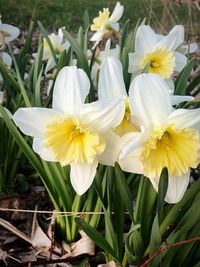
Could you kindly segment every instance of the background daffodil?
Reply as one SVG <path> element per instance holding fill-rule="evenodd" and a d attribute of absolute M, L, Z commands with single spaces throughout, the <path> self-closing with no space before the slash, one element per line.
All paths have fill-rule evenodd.
<path fill-rule="evenodd" d="M 94 47 L 102 40 L 104 35 L 110 31 L 112 30 L 117 31 L 119 31 L 119 24 L 118 22 L 122 16 L 124 10 L 124 6 L 117 2 L 117 3 L 110 17 L 110 13 L 109 8 L 104 8 L 102 12 L 101 10 L 99 13 L 99 17 L 94 18 L 93 23 L 91 26 L 91 30 L 95 32 L 90 41 L 94 41 L 95 43 L 93 47 Z"/>
<path fill-rule="evenodd" d="M 176 49 L 183 45 L 184 39 L 184 27 L 181 25 L 177 25 L 165 36 L 160 34 L 156 34 L 153 30 L 149 25 L 143 25 L 138 27 L 136 34 L 135 41 L 135 53 L 129 53 L 129 72 L 136 74 L 138 73 L 147 66 L 149 73 L 155 73 L 160 75 L 165 79 L 169 79 L 175 70 L 180 72 L 187 63 L 187 59 L 185 55 L 181 53 Z"/>
<path fill-rule="evenodd" d="M 64 41 L 64 38 L 62 30 L 64 28 L 59 28 L 58 33 L 58 34 L 53 33 L 48 36 L 50 40 L 56 54 L 58 57 L 65 49 L 67 52 L 70 46 L 70 45 L 68 41 Z M 56 66 L 56 63 L 54 59 L 50 48 L 48 43 L 46 39 L 44 38 L 43 42 L 44 42 L 43 52 L 43 56 L 42 60 L 47 60 L 47 64 L 45 70 L 45 74 L 50 71 L 50 70 Z"/>

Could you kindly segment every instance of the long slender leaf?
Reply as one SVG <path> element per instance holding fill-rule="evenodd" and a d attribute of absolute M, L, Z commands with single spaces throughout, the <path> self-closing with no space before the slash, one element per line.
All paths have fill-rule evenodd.
<path fill-rule="evenodd" d="M 77 224 L 78 224 L 81 229 L 83 229 L 86 234 L 106 253 L 111 255 L 118 263 L 119 261 L 120 260 L 116 257 L 116 253 L 115 252 L 110 245 L 100 233 L 95 229 L 89 225 L 85 223 L 85 221 L 79 217 L 76 217 L 75 220 Z"/>

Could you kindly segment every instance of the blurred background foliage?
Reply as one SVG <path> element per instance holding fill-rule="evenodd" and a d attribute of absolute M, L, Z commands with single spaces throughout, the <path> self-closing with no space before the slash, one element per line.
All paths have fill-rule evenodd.
<path fill-rule="evenodd" d="M 19 27 L 26 29 L 31 20 L 40 20 L 48 31 L 54 30 L 62 26 L 66 26 L 67 30 L 76 32 L 81 24 L 82 24 L 84 11 L 87 9 L 89 13 L 91 23 L 93 18 L 97 16 L 98 12 L 104 7 L 109 6 L 111 13 L 117 1 L 113 0 L 105 1 L 107 0 L 78 0 L 74 1 L 68 0 L 9 0 L 0 0 L 0 12 L 4 22 L 12 23 Z M 182 24 L 185 26 L 187 35 L 185 39 L 196 40 L 199 33 L 200 33 L 198 24 L 200 11 L 194 3 L 194 1 L 188 0 L 182 1 L 182 5 L 177 4 L 181 1 L 167 0 L 121 0 L 120 2 L 124 5 L 125 9 L 121 22 L 123 23 L 128 19 L 130 19 L 132 25 L 135 25 L 139 18 L 143 18 L 146 17 L 148 22 L 155 28 L 161 32 L 166 33 L 170 28 L 176 24 Z"/>

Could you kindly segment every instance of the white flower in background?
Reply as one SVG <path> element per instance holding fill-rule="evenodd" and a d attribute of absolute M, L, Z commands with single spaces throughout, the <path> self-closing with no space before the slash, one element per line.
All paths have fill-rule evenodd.
<path fill-rule="evenodd" d="M 67 52 L 70 46 L 70 45 L 68 41 L 64 41 L 64 38 L 62 29 L 65 29 L 63 28 L 59 28 L 58 33 L 58 34 L 53 33 L 48 36 L 50 40 L 56 54 L 58 57 L 65 49 Z M 57 65 L 54 59 L 50 48 L 46 39 L 44 37 L 43 41 L 44 42 L 43 51 L 43 56 L 42 60 L 47 60 L 47 64 L 45 70 L 45 74 Z"/>
<path fill-rule="evenodd" d="M 200 155 L 199 151 L 200 147 L 200 139 L 199 135 L 200 125 L 200 109 L 189 110 L 183 109 L 174 110 L 171 105 L 170 95 L 165 81 L 159 75 L 153 74 L 141 74 L 134 79 L 131 85 L 129 95 L 130 106 L 134 116 L 140 126 L 141 131 L 138 136 L 124 146 L 120 155 L 120 159 L 125 159 L 128 155 L 137 151 L 138 155 L 132 158 L 132 162 L 136 161 L 141 169 L 141 172 L 150 179 L 155 189 L 158 190 L 159 178 L 163 168 L 167 167 L 169 175 L 168 188 L 165 200 L 170 203 L 176 203 L 182 198 L 188 186 L 190 174 L 190 168 L 196 168 L 199 163 Z"/>
<path fill-rule="evenodd" d="M 108 57 L 101 66 L 100 71 L 98 88 L 98 96 L 100 100 L 113 99 L 121 99 L 124 106 L 124 114 L 122 122 L 116 127 L 109 131 L 106 136 L 108 137 L 109 141 L 107 146 L 105 150 L 99 158 L 101 163 L 107 165 L 111 165 L 113 166 L 116 161 L 120 164 L 121 168 L 125 171 L 137 173 L 140 172 L 138 168 L 139 164 L 135 164 L 132 160 L 133 156 L 139 152 L 135 151 L 127 156 L 125 160 L 119 160 L 120 151 L 125 144 L 126 143 L 137 136 L 140 131 L 140 126 L 137 121 L 137 118 L 133 116 L 129 98 L 126 90 L 123 78 L 123 71 L 121 62 L 116 58 L 112 57 Z M 177 96 L 171 95 L 171 103 L 174 105 L 180 103 L 184 101 L 192 100 L 194 97 L 186 96 Z M 171 92 L 170 88 L 168 92 Z M 165 81 L 162 82 L 166 83 Z"/>
<path fill-rule="evenodd" d="M 5 52 L 1 52 L 0 55 L 0 60 L 9 68 L 10 68 L 12 64 L 12 60 L 11 56 L 7 53 Z M 0 81 L 4 80 L 2 78 L 1 72 L 0 74 Z"/>
<path fill-rule="evenodd" d="M 181 24 L 176 26 L 165 36 L 155 33 L 150 26 L 143 25 L 138 27 L 136 34 L 135 41 L 135 53 L 129 53 L 129 72 L 135 74 L 139 73 L 147 66 L 149 66 L 149 73 L 155 73 L 160 75 L 165 79 L 170 79 L 174 71 L 180 72 L 187 63 L 187 59 L 185 55 L 175 50 L 182 45 L 184 41 L 184 28 Z"/>
<path fill-rule="evenodd" d="M 2 23 L 1 19 L 1 15 L 0 17 L 0 51 L 4 49 L 7 43 L 11 42 L 12 41 L 18 37 L 20 33 L 19 29 L 18 28 L 8 24 Z"/>
<path fill-rule="evenodd" d="M 99 13 L 99 17 L 94 18 L 93 23 L 91 26 L 91 30 L 96 32 L 92 37 L 90 40 L 95 42 L 94 47 L 102 40 L 104 35 L 110 31 L 114 30 L 115 31 L 119 31 L 119 24 L 118 22 L 122 16 L 124 10 L 124 6 L 122 6 L 118 1 L 117 3 L 112 14 L 111 13 L 111 17 L 110 14 L 109 8 L 104 8 L 102 12 L 101 10 Z"/>
<path fill-rule="evenodd" d="M 77 193 L 81 195 L 89 188 L 93 181 L 98 163 L 98 156 L 104 151 L 106 144 L 104 137 L 105 132 L 119 124 L 122 119 L 124 110 L 120 100 L 114 100 L 99 101 L 88 104 L 84 104 L 85 98 L 89 92 L 90 86 L 89 80 L 86 74 L 83 70 L 76 67 L 64 67 L 59 73 L 56 80 L 53 93 L 53 98 L 52 109 L 44 108 L 19 108 L 12 118 L 16 124 L 25 135 L 33 136 L 33 150 L 40 155 L 42 159 L 49 161 L 58 162 L 63 166 L 67 165 L 71 166 L 70 176 L 72 185 Z"/>
<path fill-rule="evenodd" d="M 117 44 L 115 48 L 111 48 L 111 41 L 112 40 L 108 39 L 105 46 L 105 50 L 103 51 L 97 51 L 94 62 L 92 68 L 91 73 L 91 77 L 95 86 L 97 86 L 98 82 L 98 79 L 100 67 L 103 62 L 104 62 L 107 57 L 111 56 L 117 58 L 119 58 L 120 54 L 120 48 L 118 44 Z"/>
<path fill-rule="evenodd" d="M 2 91 L 0 91 L 0 104 L 4 103 L 3 102 L 4 95 Z"/>

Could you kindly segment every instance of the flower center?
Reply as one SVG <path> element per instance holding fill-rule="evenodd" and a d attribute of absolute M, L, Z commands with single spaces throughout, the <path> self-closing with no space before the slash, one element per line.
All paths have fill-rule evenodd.
<path fill-rule="evenodd" d="M 51 36 L 49 36 L 49 38 L 56 54 L 57 55 L 59 55 L 61 52 L 61 45 L 56 43 L 53 37 Z M 43 42 L 44 53 L 45 53 L 50 57 L 52 53 L 51 54 L 51 50 L 48 43 L 46 39 L 44 39 Z"/>
<path fill-rule="evenodd" d="M 145 66 L 149 65 L 149 72 L 152 73 L 156 73 L 160 75 L 165 79 L 169 78 L 172 75 L 175 64 L 175 60 L 172 52 L 165 48 L 160 48 L 154 51 L 146 52 L 143 59 L 140 62 L 140 68 L 144 68 Z"/>
<path fill-rule="evenodd" d="M 93 31 L 97 31 L 105 24 L 109 17 L 110 13 L 108 8 L 104 8 L 102 13 L 102 11 L 99 12 L 99 17 L 94 18 L 93 23 L 91 26 L 91 30 Z"/>
<path fill-rule="evenodd" d="M 131 112 L 129 103 L 127 99 L 125 101 L 125 110 L 124 117 L 122 121 L 118 126 L 113 129 L 113 130 L 117 135 L 122 136 L 126 134 L 126 133 L 133 132 L 137 132 L 138 130 L 136 126 L 134 126 L 134 125 L 131 121 Z"/>
<path fill-rule="evenodd" d="M 45 142 L 47 147 L 52 150 L 57 161 L 61 163 L 62 167 L 73 162 L 83 164 L 91 164 L 95 159 L 96 155 L 100 154 L 104 151 L 105 147 L 105 143 L 101 136 L 97 133 L 86 127 L 82 125 L 77 117 L 71 118 L 57 118 L 47 126 L 45 134 Z"/>
<path fill-rule="evenodd" d="M 199 162 L 200 156 L 199 150 L 200 148 L 200 140 L 198 132 L 196 130 L 188 128 L 188 129 L 175 130 L 173 127 L 169 126 L 166 130 L 160 129 L 155 129 L 151 134 L 148 141 L 144 144 L 144 149 L 141 155 L 144 168 L 144 174 L 149 177 L 153 177 L 160 176 L 161 172 L 164 167 L 167 167 L 170 176 L 179 176 L 188 172 L 189 168 L 196 168 Z"/>

